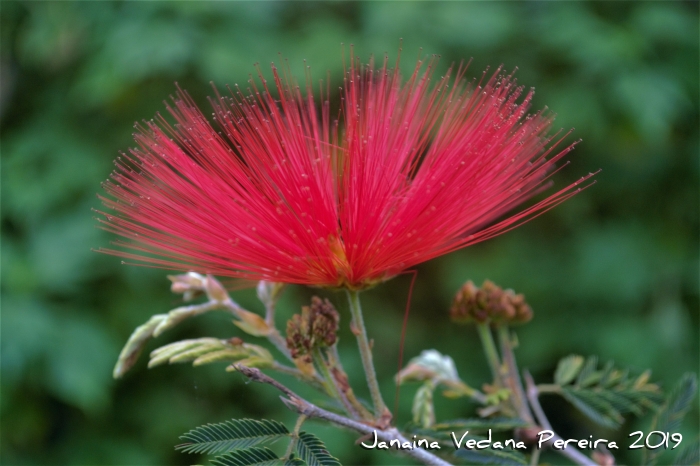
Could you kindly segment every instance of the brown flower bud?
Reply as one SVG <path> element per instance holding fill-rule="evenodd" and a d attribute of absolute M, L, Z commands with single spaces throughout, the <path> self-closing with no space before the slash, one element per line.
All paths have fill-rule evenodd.
<path fill-rule="evenodd" d="M 323 300 L 313 296 L 311 305 L 302 307 L 301 314 L 294 314 L 287 324 L 287 345 L 293 358 L 303 358 L 310 362 L 310 353 L 316 348 L 332 346 L 336 342 L 339 319 L 339 313 L 328 300 Z"/>
<path fill-rule="evenodd" d="M 516 295 L 512 290 L 504 290 L 487 279 L 479 289 L 470 281 L 465 283 L 455 296 L 450 312 L 450 317 L 454 322 L 463 323 L 471 323 L 469 322 L 500 324 L 505 323 L 516 324 L 528 322 L 533 316 L 532 310 L 521 293 Z"/>

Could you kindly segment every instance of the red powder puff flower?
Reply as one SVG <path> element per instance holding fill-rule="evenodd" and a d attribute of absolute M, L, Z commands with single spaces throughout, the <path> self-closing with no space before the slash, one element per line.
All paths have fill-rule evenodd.
<path fill-rule="evenodd" d="M 317 109 L 308 77 L 305 94 L 289 78 L 272 67 L 277 97 L 264 80 L 244 95 L 237 87 L 228 95 L 210 99 L 216 126 L 212 126 L 187 93 L 179 89 L 173 105 L 166 108 L 178 123 L 172 127 L 162 116 L 138 126 L 137 148 L 116 161 L 117 169 L 104 186 L 112 198 L 101 198 L 112 213 L 103 213 L 105 228 L 132 241 L 115 243 L 132 251 L 104 251 L 164 268 L 197 271 L 223 276 L 359 290 L 388 279 L 414 265 L 506 232 L 574 195 L 589 175 L 530 207 L 493 225 L 494 221 L 546 187 L 555 163 L 573 148 L 573 144 L 558 153 L 552 152 L 562 138 L 547 134 L 553 118 L 542 112 L 526 115 L 533 94 L 516 85 L 512 75 L 503 76 L 498 69 L 490 79 L 468 82 L 464 77 L 465 67 L 452 68 L 431 86 L 436 61 L 420 62 L 404 84 L 396 68 L 390 70 L 386 57 L 382 66 L 362 65 L 352 57 L 345 76 L 339 120 L 332 119 L 328 99 Z"/>

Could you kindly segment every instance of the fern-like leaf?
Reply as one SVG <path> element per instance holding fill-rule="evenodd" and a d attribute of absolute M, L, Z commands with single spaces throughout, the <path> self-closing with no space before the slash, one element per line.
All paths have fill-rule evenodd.
<path fill-rule="evenodd" d="M 651 431 L 673 432 L 677 430 L 695 398 L 698 383 L 695 374 L 685 373 L 675 387 L 668 395 L 665 401 L 657 413 L 652 422 Z M 661 450 L 652 450 L 644 449 L 643 456 L 643 464 L 648 465 L 656 464 L 657 459 L 664 452 Z"/>
<path fill-rule="evenodd" d="M 526 458 L 522 453 L 512 450 L 491 450 L 493 449 L 477 450 L 460 449 L 455 452 L 455 456 L 466 461 L 469 464 L 490 464 L 514 466 L 524 465 L 528 464 Z"/>
<path fill-rule="evenodd" d="M 214 466 L 282 466 L 283 462 L 273 451 L 266 447 L 251 447 L 253 448 L 241 449 L 233 451 L 224 455 L 218 456 L 210 461 Z"/>
<path fill-rule="evenodd" d="M 458 419 L 450 420 L 434 424 L 428 428 L 421 428 L 411 429 L 411 432 L 420 436 L 426 436 L 436 438 L 442 437 L 442 434 L 447 433 L 448 439 L 451 432 L 461 432 L 468 431 L 471 433 L 486 433 L 490 428 L 493 432 L 502 431 L 508 431 L 517 428 L 526 427 L 528 424 L 519 418 L 495 417 L 493 418 L 476 418 Z"/>
<path fill-rule="evenodd" d="M 289 436 L 289 431 L 282 423 L 272 420 L 259 420 L 243 419 L 241 420 L 233 420 L 215 424 L 208 424 L 192 430 L 179 438 L 188 441 L 175 447 L 179 450 L 188 453 L 195 453 L 216 454 L 249 447 L 284 436 Z"/>
<path fill-rule="evenodd" d="M 600 425 L 611 428 L 619 428 L 621 415 L 610 404 L 603 400 L 593 397 L 587 397 L 579 391 L 564 389 L 561 392 L 563 397 L 577 408 L 584 415 L 594 422 Z"/>
<path fill-rule="evenodd" d="M 696 465 L 700 464 L 700 439 L 696 439 L 695 441 L 688 445 L 679 452 L 673 464 L 675 466 L 683 466 Z"/>
<path fill-rule="evenodd" d="M 559 387 L 558 392 L 590 419 L 597 423 L 610 428 L 618 428 L 623 421 L 623 415 L 629 413 L 641 415 L 645 409 L 656 408 L 663 397 L 657 385 L 649 382 L 650 372 L 645 372 L 635 378 L 630 377 L 629 372 L 625 370 L 616 369 L 610 361 L 599 370 L 597 357 L 590 357 L 584 361 L 580 356 L 571 355 L 560 361 L 554 377 L 556 383 Z"/>
<path fill-rule="evenodd" d="M 585 387 L 590 385 L 598 381 L 603 374 L 597 375 L 596 370 L 598 360 L 596 356 L 590 356 L 586 361 L 578 375 L 575 384 L 578 388 Z"/>
<path fill-rule="evenodd" d="M 306 462 L 310 466 L 341 466 L 339 461 L 330 454 L 320 439 L 311 433 L 301 432 L 296 443 L 296 450 L 302 460 Z"/>
<path fill-rule="evenodd" d="M 673 390 L 668 396 L 664 404 L 658 412 L 656 425 L 654 430 L 671 431 L 677 430 L 695 398 L 698 383 L 695 374 L 686 373 L 681 379 Z"/>
<path fill-rule="evenodd" d="M 559 361 L 554 377 L 555 384 L 564 385 L 572 381 L 578 375 L 582 368 L 584 363 L 584 357 L 577 355 L 570 355 Z"/>

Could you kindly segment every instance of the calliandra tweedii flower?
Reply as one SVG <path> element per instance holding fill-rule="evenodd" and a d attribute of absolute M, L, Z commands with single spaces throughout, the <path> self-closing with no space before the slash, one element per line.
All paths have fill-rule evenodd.
<path fill-rule="evenodd" d="M 101 198 L 112 211 L 100 219 L 107 229 L 129 240 L 114 243 L 130 251 L 103 251 L 173 270 L 188 270 L 222 276 L 358 290 L 382 282 L 419 263 L 493 237 L 519 225 L 574 195 L 589 175 L 528 208 L 504 219 L 499 218 L 546 187 L 557 162 L 573 148 L 574 143 L 557 153 L 554 149 L 565 136 L 549 133 L 553 117 L 544 112 L 526 115 L 534 92 L 518 87 L 512 75 L 503 75 L 500 68 L 491 76 L 467 82 L 464 66 L 451 67 L 442 78 L 435 78 L 436 59 L 420 61 L 404 83 L 397 67 L 390 69 L 387 57 L 379 67 L 371 60 L 364 66 L 351 56 L 345 75 L 338 121 L 331 116 L 329 99 L 324 96 L 317 109 L 309 76 L 304 93 L 285 70 L 281 75 L 273 65 L 273 89 L 260 73 L 260 84 L 251 79 L 246 94 L 235 85 L 228 96 L 210 98 L 215 124 L 210 123 L 186 92 L 179 89 L 168 111 L 177 122 L 173 127 L 162 115 L 137 127 L 135 139 L 139 147 L 115 161 L 117 169 L 103 186 L 111 198 Z"/>

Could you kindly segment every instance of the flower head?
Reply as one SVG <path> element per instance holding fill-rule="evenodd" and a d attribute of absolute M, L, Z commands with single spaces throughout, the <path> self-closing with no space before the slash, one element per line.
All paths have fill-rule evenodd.
<path fill-rule="evenodd" d="M 309 79 L 304 93 L 290 78 L 273 67 L 274 84 L 270 87 L 263 77 L 246 94 L 236 86 L 229 96 L 210 98 L 215 124 L 210 123 L 185 91 L 179 90 L 168 110 L 177 123 L 171 126 L 162 116 L 138 126 L 135 139 L 139 146 L 116 160 L 117 169 L 104 186 L 110 197 L 102 200 L 110 210 L 101 220 L 107 229 L 129 240 L 115 243 L 129 251 L 104 251 L 171 269 L 258 280 L 359 289 L 384 281 L 419 263 L 487 239 L 511 229 L 572 196 L 588 176 L 515 215 L 499 220 L 502 216 L 545 188 L 556 162 L 573 148 L 573 144 L 557 153 L 553 150 L 562 138 L 549 134 L 552 117 L 542 112 L 526 115 L 533 94 L 518 87 L 512 76 L 499 73 L 469 82 L 464 77 L 465 67 L 450 68 L 442 78 L 433 76 L 437 60 L 419 61 L 405 83 L 396 68 L 390 68 L 387 58 L 379 67 L 372 60 L 364 66 L 351 56 L 341 93 L 342 105 L 338 119 L 333 119 L 326 96 L 317 109 Z"/>
<path fill-rule="evenodd" d="M 530 306 L 526 302 L 523 294 L 515 294 L 513 290 L 504 290 L 489 280 L 485 280 L 481 288 L 477 288 L 471 280 L 465 283 L 455 296 L 450 311 L 450 317 L 454 322 L 463 323 L 468 323 L 472 322 L 483 323 L 489 322 L 495 325 L 506 323 L 515 324 L 521 324 L 530 321 L 534 315 Z"/>
<path fill-rule="evenodd" d="M 287 346 L 293 358 L 306 358 L 307 362 L 311 362 L 310 353 L 316 348 L 332 346 L 336 342 L 339 319 L 339 314 L 332 304 L 327 300 L 314 296 L 310 306 L 303 306 L 300 314 L 294 314 L 287 324 Z"/>

